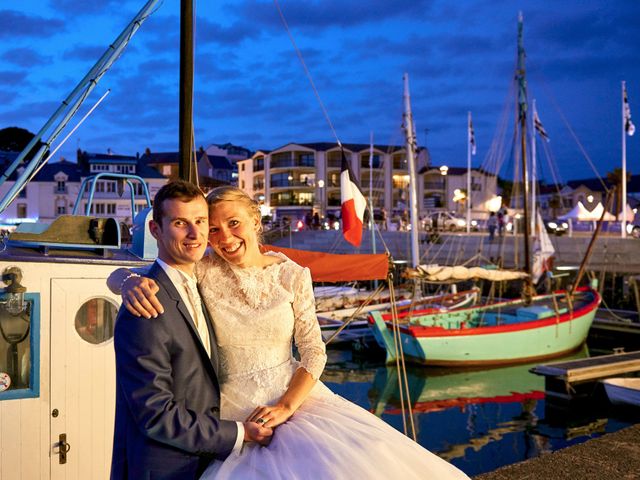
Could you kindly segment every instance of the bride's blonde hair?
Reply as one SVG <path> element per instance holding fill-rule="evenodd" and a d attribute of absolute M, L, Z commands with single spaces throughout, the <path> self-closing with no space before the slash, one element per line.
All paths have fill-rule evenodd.
<path fill-rule="evenodd" d="M 257 235 L 259 243 L 262 243 L 262 238 L 263 228 L 261 220 L 261 214 L 258 202 L 252 199 L 244 191 L 237 187 L 233 186 L 222 186 L 213 189 L 207 194 L 206 199 L 210 209 L 217 204 L 224 201 L 237 202 L 246 208 L 249 214 L 257 219 L 258 225 Z"/>

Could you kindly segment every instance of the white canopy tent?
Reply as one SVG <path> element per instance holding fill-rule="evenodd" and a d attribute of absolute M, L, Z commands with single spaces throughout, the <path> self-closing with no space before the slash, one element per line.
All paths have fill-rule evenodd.
<path fill-rule="evenodd" d="M 604 211 L 604 207 L 602 203 L 598 203 L 594 210 L 590 212 L 590 217 L 586 220 L 593 220 L 597 221 L 602 217 L 603 211 L 604 215 L 603 221 L 615 221 L 616 219 L 615 215 L 614 215 L 609 212 L 605 212 Z"/>
<path fill-rule="evenodd" d="M 625 205 L 626 209 L 626 220 L 629 224 L 634 222 L 635 214 L 633 210 L 629 205 L 628 203 Z M 623 215 L 623 211 L 621 210 L 618 216 L 618 220 L 622 220 Z"/>
<path fill-rule="evenodd" d="M 573 230 L 573 221 L 588 221 L 595 222 L 601 219 L 605 207 L 599 202 L 592 211 L 587 210 L 579 200 L 575 207 L 568 213 L 559 217 L 560 220 L 569 220 L 569 235 L 572 236 Z M 608 221 L 615 221 L 616 217 L 612 214 L 605 211 L 603 220 Z"/>
<path fill-rule="evenodd" d="M 566 214 L 559 217 L 557 217 L 561 220 L 590 220 L 589 215 L 591 214 L 582 203 L 583 202 L 578 201 L 574 208 Z"/>

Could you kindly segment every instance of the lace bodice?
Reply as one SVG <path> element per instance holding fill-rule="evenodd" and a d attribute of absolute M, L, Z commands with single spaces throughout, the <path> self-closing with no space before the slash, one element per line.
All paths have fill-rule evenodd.
<path fill-rule="evenodd" d="M 281 261 L 264 268 L 240 268 L 230 265 L 213 254 L 205 258 L 199 263 L 196 271 L 203 299 L 212 317 L 220 362 L 219 368 L 223 399 L 222 415 L 226 418 L 233 418 L 253 409 L 256 405 L 275 401 L 284 393 L 293 372 L 301 365 L 316 379 L 322 374 L 326 360 L 326 354 L 315 312 L 315 307 L 310 272 L 279 253 L 269 253 L 278 257 Z M 299 364 L 292 358 L 292 340 L 295 341 L 301 360 Z"/>

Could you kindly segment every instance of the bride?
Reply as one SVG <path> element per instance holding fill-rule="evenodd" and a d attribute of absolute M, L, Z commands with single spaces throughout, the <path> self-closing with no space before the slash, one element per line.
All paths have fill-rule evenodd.
<path fill-rule="evenodd" d="M 198 264 L 196 270 L 202 297 L 212 317 L 220 356 L 221 419 L 258 422 L 275 429 L 270 445 L 245 444 L 240 454 L 212 462 L 201 478 L 206 479 L 221 478 L 242 479 L 247 478 L 284 479 L 310 478 L 333 479 L 351 478 L 458 479 L 468 478 L 463 472 L 431 453 L 367 411 L 335 394 L 318 379 L 327 360 L 317 320 L 310 272 L 279 253 L 261 253 L 259 242 L 261 226 L 258 204 L 237 187 L 219 187 L 208 194 L 211 253 Z M 150 279 L 129 275 L 122 289 L 123 303 L 131 311 L 147 317 L 163 309 L 153 294 L 155 287 Z M 302 360 L 297 361 L 291 353 L 294 340 Z"/>

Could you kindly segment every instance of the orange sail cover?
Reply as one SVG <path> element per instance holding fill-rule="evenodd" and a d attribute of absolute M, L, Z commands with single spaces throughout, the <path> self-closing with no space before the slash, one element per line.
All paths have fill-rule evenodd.
<path fill-rule="evenodd" d="M 389 260 L 386 254 L 334 254 L 286 248 L 269 245 L 264 245 L 263 249 L 282 253 L 295 262 L 310 269 L 313 281 L 324 282 L 339 282 L 361 280 L 385 280 L 388 274 Z"/>

